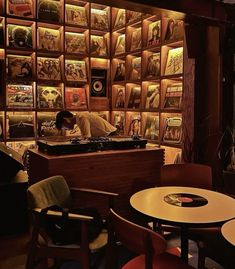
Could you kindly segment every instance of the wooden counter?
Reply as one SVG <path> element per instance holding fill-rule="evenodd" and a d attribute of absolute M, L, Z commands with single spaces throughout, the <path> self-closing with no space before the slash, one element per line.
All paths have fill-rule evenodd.
<path fill-rule="evenodd" d="M 64 155 L 48 155 L 35 149 L 29 150 L 29 167 L 28 171 L 29 175 L 29 184 L 32 184 L 45 178 L 50 176 L 59 174 L 64 176 L 70 187 L 79 187 L 92 188 L 119 193 L 119 197 L 116 204 L 118 209 L 122 211 L 129 205 L 129 198 L 132 194 L 141 189 L 156 186 L 159 181 L 160 168 L 164 162 L 164 150 L 157 147 L 148 147 L 143 149 L 118 150 L 114 150 L 99 152 L 84 153 Z"/>

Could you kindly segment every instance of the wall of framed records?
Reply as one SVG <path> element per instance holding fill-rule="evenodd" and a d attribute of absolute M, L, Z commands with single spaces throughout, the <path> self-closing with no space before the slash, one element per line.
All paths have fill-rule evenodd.
<path fill-rule="evenodd" d="M 185 51 L 183 14 L 175 16 L 162 13 L 146 14 L 132 10 L 128 10 L 108 5 L 90 1 L 60 0 L 5 0 L 0 0 L 0 71 L 4 76 L 0 81 L 0 140 L 12 146 L 14 143 L 34 141 L 41 137 L 62 135 L 55 128 L 54 122 L 56 113 L 62 109 L 67 109 L 75 112 L 85 110 L 107 115 L 108 120 L 119 128 L 121 135 L 140 135 L 151 142 L 179 149 L 182 143 L 182 109 L 184 82 L 184 62 L 186 55 Z"/>

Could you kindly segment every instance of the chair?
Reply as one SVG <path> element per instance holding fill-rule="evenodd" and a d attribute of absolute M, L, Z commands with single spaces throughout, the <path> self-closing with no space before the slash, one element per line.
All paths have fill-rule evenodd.
<path fill-rule="evenodd" d="M 198 243 L 199 252 L 198 263 L 198 269 L 206 269 L 205 264 L 206 257 L 208 257 L 215 261 L 225 268 L 228 269 L 234 269 L 235 265 L 235 249 L 233 245 L 232 245 L 228 242 L 226 240 L 222 235 L 220 227 L 217 228 L 219 229 L 213 231 L 209 231 L 202 234 L 199 242 Z"/>
<path fill-rule="evenodd" d="M 212 190 L 212 171 L 210 166 L 200 164 L 190 163 L 186 163 L 182 164 L 172 164 L 164 165 L 161 167 L 160 176 L 160 185 L 163 186 L 175 186 L 194 187 Z"/>
<path fill-rule="evenodd" d="M 119 215 L 111 208 L 108 221 L 108 242 L 106 264 L 106 269 L 117 269 L 118 267 L 117 246 L 116 242 L 119 242 L 129 250 L 133 252 L 137 255 L 122 266 L 122 269 L 164 269 L 162 268 L 171 269 L 191 269 L 193 268 L 182 261 L 179 257 L 172 254 L 166 251 L 167 244 L 165 239 L 158 233 L 144 227 L 136 224 L 125 219 Z"/>
<path fill-rule="evenodd" d="M 88 224 L 92 217 L 83 215 L 68 213 L 68 219 L 70 220 L 80 222 L 81 228 L 80 243 L 69 245 L 55 245 L 45 229 L 44 220 L 45 214 L 42 214 L 43 209 L 55 205 L 70 209 L 73 205 L 73 199 L 71 193 L 71 191 L 79 193 L 83 192 L 101 197 L 102 196 L 108 198 L 110 207 L 113 207 L 114 198 L 118 195 L 114 193 L 85 189 L 69 188 L 63 176 L 57 175 L 45 179 L 32 185 L 27 189 L 29 209 L 31 213 L 32 221 L 32 231 L 29 254 L 27 258 L 26 269 L 32 269 L 37 264 L 42 261 L 45 263 L 43 268 L 47 268 L 47 262 L 49 257 L 58 261 L 58 258 L 62 259 L 75 260 L 79 261 L 81 264 L 83 269 L 91 268 L 89 259 L 90 253 L 103 248 L 107 243 L 107 230 L 102 230 L 102 231 L 95 240 L 89 243 L 88 236 Z M 57 211 L 50 210 L 46 212 L 46 216 L 61 219 L 63 214 Z"/>

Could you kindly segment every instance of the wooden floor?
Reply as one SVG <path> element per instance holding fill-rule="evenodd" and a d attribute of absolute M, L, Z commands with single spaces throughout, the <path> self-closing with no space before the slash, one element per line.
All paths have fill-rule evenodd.
<path fill-rule="evenodd" d="M 25 234 L 17 235 L 5 236 L 0 238 L 0 269 L 23 269 L 25 268 L 26 256 L 28 251 L 29 243 L 29 233 L 23 233 Z"/>
<path fill-rule="evenodd" d="M 13 236 L 15 235 L 0 237 L 0 269 L 25 269 L 26 257 L 28 251 L 29 245 L 29 233 L 24 233 L 24 234 Z M 197 268 L 197 248 L 194 242 L 190 241 L 189 248 L 189 263 L 195 268 Z M 206 269 L 225 269 L 208 258 L 206 261 Z M 178 238 L 174 238 L 168 241 L 169 247 L 176 247 L 180 244 Z M 64 264 L 61 269 L 66 269 L 81 268 L 74 263 Z M 104 269 L 102 264 L 101 267 L 96 269 Z"/>

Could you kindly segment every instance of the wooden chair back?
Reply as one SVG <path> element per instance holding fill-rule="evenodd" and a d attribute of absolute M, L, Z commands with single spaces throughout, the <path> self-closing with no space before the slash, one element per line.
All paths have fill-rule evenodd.
<path fill-rule="evenodd" d="M 142 254 L 145 255 L 145 269 L 152 269 L 152 259 L 153 255 L 164 253 L 166 250 L 166 245 L 167 247 L 166 241 L 161 235 L 151 230 L 144 227 L 140 226 L 125 219 L 119 215 L 112 209 L 110 209 L 109 222 L 109 243 L 108 245 L 114 248 L 115 242 L 119 241 L 130 251 L 140 255 Z M 113 265 L 109 264 L 106 268 L 115 268 L 116 263 Z M 109 258 L 115 254 L 110 251 L 109 254 Z"/>
<path fill-rule="evenodd" d="M 212 182 L 212 170 L 210 166 L 200 164 L 190 163 L 185 163 L 181 164 L 170 164 L 164 165 L 161 167 L 160 176 L 160 182 L 161 186 L 175 186 L 194 187 L 212 190 L 213 187 Z"/>

